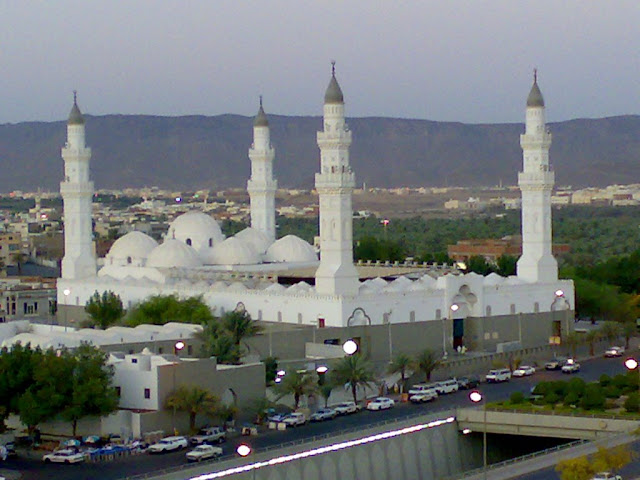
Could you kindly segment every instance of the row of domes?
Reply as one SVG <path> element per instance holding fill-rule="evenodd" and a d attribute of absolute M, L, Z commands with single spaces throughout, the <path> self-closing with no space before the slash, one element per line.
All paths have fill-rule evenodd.
<path fill-rule="evenodd" d="M 312 262 L 318 259 L 315 251 L 311 245 L 298 237 L 292 235 L 288 235 L 272 243 L 263 233 L 252 228 L 248 228 L 231 237 L 225 239 L 216 220 L 202 212 L 190 211 L 178 217 L 170 224 L 165 241 L 161 245 L 146 234 L 136 231 L 126 234 L 114 243 L 105 258 L 105 265 L 166 268 L 178 267 L 185 268 L 193 268 L 205 265 L 252 265 L 267 262 Z"/>

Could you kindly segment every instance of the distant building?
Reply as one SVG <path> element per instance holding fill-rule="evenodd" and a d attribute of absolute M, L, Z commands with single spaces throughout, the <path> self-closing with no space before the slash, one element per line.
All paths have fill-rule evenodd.
<path fill-rule="evenodd" d="M 5 322 L 16 319 L 30 319 L 51 320 L 53 312 L 55 311 L 56 293 L 56 279 L 21 279 L 13 278 L 9 279 L 5 278 L 0 281 L 0 322 Z"/>
<path fill-rule="evenodd" d="M 474 256 L 484 257 L 490 263 L 496 263 L 498 258 L 504 255 L 508 255 L 517 258 L 521 256 L 522 252 L 522 237 L 518 235 L 508 236 L 499 239 L 480 239 L 464 240 L 458 241 L 456 245 L 448 245 L 448 256 L 457 261 L 463 262 Z M 571 252 L 569 244 L 553 244 L 552 249 L 553 255 L 557 257 Z"/>
<path fill-rule="evenodd" d="M 17 264 L 14 257 L 16 254 L 20 254 L 22 250 L 22 238 L 20 233 L 10 232 L 12 233 L 0 233 L 0 261 L 4 266 Z"/>

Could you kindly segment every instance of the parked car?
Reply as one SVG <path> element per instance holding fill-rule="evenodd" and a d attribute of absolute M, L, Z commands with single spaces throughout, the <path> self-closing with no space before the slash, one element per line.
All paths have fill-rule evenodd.
<path fill-rule="evenodd" d="M 335 418 L 338 414 L 334 409 L 328 408 L 322 408 L 311 414 L 309 418 L 311 422 L 318 421 L 331 420 Z"/>
<path fill-rule="evenodd" d="M 336 411 L 338 415 L 343 415 L 355 413 L 361 409 L 361 406 L 357 405 L 353 402 L 342 402 L 329 407 Z"/>
<path fill-rule="evenodd" d="M 413 403 L 423 403 L 435 400 L 439 396 L 435 389 L 430 389 L 423 392 L 411 395 L 408 399 Z"/>
<path fill-rule="evenodd" d="M 512 376 L 515 377 L 520 377 L 533 375 L 535 372 L 535 368 L 531 366 L 525 365 L 520 366 L 520 367 L 513 371 Z"/>
<path fill-rule="evenodd" d="M 604 354 L 605 357 L 620 357 L 624 354 L 625 350 L 625 348 L 620 346 L 612 346 L 607 349 Z"/>
<path fill-rule="evenodd" d="M 447 380 L 435 383 L 435 389 L 439 395 L 457 392 L 459 388 L 458 383 L 456 378 Z"/>
<path fill-rule="evenodd" d="M 158 442 L 149 446 L 147 451 L 150 453 L 159 453 L 179 450 L 188 446 L 188 442 L 185 436 L 172 436 L 170 437 L 166 437 L 162 439 Z"/>
<path fill-rule="evenodd" d="M 283 421 L 284 419 L 288 414 L 289 413 L 272 413 L 274 414 L 270 414 L 267 418 L 267 421 L 279 423 Z"/>
<path fill-rule="evenodd" d="M 4 445 L 6 450 L 7 457 L 9 458 L 13 458 L 17 457 L 17 454 L 14 442 L 10 441 Z"/>
<path fill-rule="evenodd" d="M 622 480 L 622 478 L 620 475 L 616 475 L 612 473 L 606 472 L 601 472 L 592 477 L 592 480 Z"/>
<path fill-rule="evenodd" d="M 199 462 L 207 459 L 220 457 L 224 453 L 221 447 L 203 444 L 198 446 L 186 454 L 187 461 L 192 461 Z"/>
<path fill-rule="evenodd" d="M 568 373 L 566 374 L 576 373 L 580 371 L 580 364 L 571 359 L 569 359 L 561 368 L 562 373 Z"/>
<path fill-rule="evenodd" d="M 218 443 L 223 443 L 226 439 L 226 432 L 220 427 L 210 427 L 199 430 L 201 431 L 198 434 L 190 438 L 190 442 L 195 445 Z"/>
<path fill-rule="evenodd" d="M 415 395 L 430 391 L 433 391 L 437 393 L 436 385 L 435 383 L 431 383 L 429 384 L 417 384 L 410 388 L 408 392 L 409 395 Z"/>
<path fill-rule="evenodd" d="M 303 413 L 299 412 L 293 412 L 288 415 L 284 418 L 282 422 L 288 426 L 296 426 L 305 425 L 308 421 L 306 417 Z"/>
<path fill-rule="evenodd" d="M 565 363 L 566 363 L 567 359 L 566 357 L 557 357 L 553 359 L 552 359 L 545 363 L 545 369 L 548 370 L 560 370 Z"/>
<path fill-rule="evenodd" d="M 79 452 L 75 450 L 68 449 L 64 449 L 45 454 L 42 458 L 45 463 L 58 463 L 71 464 L 80 463 L 84 461 L 85 457 L 84 453 Z"/>
<path fill-rule="evenodd" d="M 495 383 L 509 381 L 511 378 L 511 371 L 506 368 L 501 369 L 493 369 L 489 371 L 485 378 L 488 383 Z"/>
<path fill-rule="evenodd" d="M 378 397 L 369 402 L 366 406 L 367 410 L 374 411 L 388 409 L 392 408 L 395 404 L 394 400 L 386 397 Z"/>
<path fill-rule="evenodd" d="M 480 381 L 478 377 L 474 376 L 467 376 L 463 377 L 457 378 L 459 389 L 470 389 L 475 388 L 479 385 Z"/>

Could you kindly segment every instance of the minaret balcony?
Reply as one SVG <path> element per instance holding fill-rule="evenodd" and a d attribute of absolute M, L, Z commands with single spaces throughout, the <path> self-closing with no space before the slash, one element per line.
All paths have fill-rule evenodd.
<path fill-rule="evenodd" d="M 320 173 L 316 173 L 315 178 L 315 183 L 316 189 L 321 188 L 332 188 L 336 187 L 341 188 L 355 188 L 355 175 L 352 171 L 343 171 Z"/>
<path fill-rule="evenodd" d="M 552 135 L 549 133 L 543 133 L 541 134 L 522 134 L 520 137 L 520 144 L 522 149 L 550 148 L 552 141 Z"/>
<path fill-rule="evenodd" d="M 530 172 L 520 172 L 518 175 L 518 183 L 521 188 L 531 187 L 533 190 L 541 187 L 552 188 L 555 182 L 555 173 L 552 171 L 542 171 Z"/>
<path fill-rule="evenodd" d="M 79 196 L 84 195 L 91 196 L 93 193 L 94 186 L 93 182 L 82 182 L 66 181 L 60 183 L 60 192 L 63 197 L 66 195 L 73 196 Z"/>
<path fill-rule="evenodd" d="M 271 191 L 275 192 L 277 189 L 277 181 L 275 180 L 266 181 L 262 180 L 254 180 L 250 179 L 247 183 L 247 190 L 249 193 L 254 192 L 258 193 L 259 192 L 267 192 Z"/>
<path fill-rule="evenodd" d="M 317 132 L 317 141 L 319 148 L 328 148 L 344 146 L 350 146 L 352 142 L 352 132 L 348 130 L 337 130 L 328 132 L 325 131 Z"/>

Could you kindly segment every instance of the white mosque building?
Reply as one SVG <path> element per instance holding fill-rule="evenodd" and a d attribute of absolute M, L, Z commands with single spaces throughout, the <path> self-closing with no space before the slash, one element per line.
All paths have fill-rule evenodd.
<path fill-rule="evenodd" d="M 324 98 L 324 129 L 317 134 L 321 165 L 314 182 L 319 196 L 320 256 L 305 240 L 289 235 L 276 240 L 274 198 L 277 185 L 273 172 L 275 152 L 270 140 L 269 123 L 261 102 L 253 127 L 253 143 L 249 150 L 251 174 L 247 187 L 251 203 L 251 227 L 226 239 L 214 217 L 193 209 L 173 220 L 161 244 L 141 232 L 130 232 L 116 241 L 104 259 L 96 259 L 92 249 L 91 208 L 93 185 L 89 178 L 90 149 L 85 144 L 84 119 L 75 100 L 68 122 L 68 140 L 62 151 L 66 173 L 60 189 L 64 200 L 65 254 L 62 264 L 62 277 L 58 282 L 58 303 L 61 309 L 81 310 L 94 292 L 114 291 L 128 308 L 154 294 L 176 294 L 182 297 L 200 296 L 218 313 L 244 307 L 257 320 L 327 329 L 375 326 L 413 324 L 436 338 L 446 352 L 464 343 L 472 330 L 478 346 L 487 347 L 514 339 L 514 331 L 519 330 L 519 343 L 546 343 L 550 337 L 559 337 L 571 328 L 566 320 L 574 309 L 573 281 L 558 279 L 557 264 L 551 252 L 551 193 L 555 179 L 549 160 L 551 136 L 546 126 L 544 101 L 535 77 L 526 105 L 526 129 L 520 140 L 523 151 L 523 170 L 518 174 L 522 195 L 523 255 L 519 260 L 517 277 L 437 272 L 426 268 L 405 276 L 390 269 L 374 279 L 353 262 L 352 203 L 355 175 L 348 160 L 352 134 L 345 121 L 345 102 L 334 69 Z M 281 284 L 277 278 L 315 278 L 315 285 L 305 282 Z"/>

